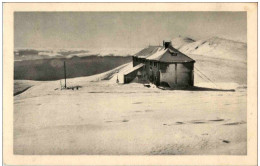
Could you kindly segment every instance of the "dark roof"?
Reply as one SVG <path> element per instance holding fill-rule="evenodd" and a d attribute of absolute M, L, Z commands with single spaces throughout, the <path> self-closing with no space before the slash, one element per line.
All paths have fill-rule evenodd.
<path fill-rule="evenodd" d="M 133 56 L 141 58 L 145 58 L 151 55 L 157 51 L 161 46 L 150 46 L 146 48 L 145 48 L 134 55 Z"/>
<path fill-rule="evenodd" d="M 168 63 L 185 62 L 194 62 L 196 61 L 176 49 L 171 46 L 168 47 L 170 48 L 165 49 L 164 47 L 160 46 L 149 46 L 149 47 L 142 50 L 133 56 L 136 56 L 140 58 L 144 58 L 148 60 L 155 61 L 163 62 Z"/>

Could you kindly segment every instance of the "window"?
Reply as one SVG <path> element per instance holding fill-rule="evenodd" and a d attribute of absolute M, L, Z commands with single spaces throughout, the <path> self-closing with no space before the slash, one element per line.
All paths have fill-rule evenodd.
<path fill-rule="evenodd" d="M 168 65 L 164 63 L 161 63 L 160 65 L 160 69 L 162 73 L 165 73 L 167 69 Z"/>

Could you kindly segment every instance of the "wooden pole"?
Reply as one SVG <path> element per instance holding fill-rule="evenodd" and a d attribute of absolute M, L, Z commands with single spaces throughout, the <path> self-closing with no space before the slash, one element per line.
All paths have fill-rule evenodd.
<path fill-rule="evenodd" d="M 175 83 L 177 86 L 177 63 L 175 63 Z"/>
<path fill-rule="evenodd" d="M 66 64 L 64 60 L 64 72 L 65 84 L 65 89 L 66 87 Z"/>

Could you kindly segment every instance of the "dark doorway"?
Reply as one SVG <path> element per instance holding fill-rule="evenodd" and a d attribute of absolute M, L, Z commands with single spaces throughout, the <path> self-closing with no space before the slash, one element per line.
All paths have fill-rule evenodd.
<path fill-rule="evenodd" d="M 157 69 L 156 74 L 155 81 L 155 85 L 158 86 L 160 85 L 160 73 Z"/>

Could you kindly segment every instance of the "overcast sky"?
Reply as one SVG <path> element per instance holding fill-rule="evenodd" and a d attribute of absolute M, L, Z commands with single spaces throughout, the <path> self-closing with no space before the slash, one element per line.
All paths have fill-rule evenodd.
<path fill-rule="evenodd" d="M 180 35 L 190 37 L 196 40 L 216 36 L 238 41 L 246 42 L 247 38 L 246 19 L 246 12 L 22 12 L 16 12 L 14 15 L 14 44 L 15 48 L 89 48 L 97 47 L 122 48 L 138 48 L 146 46 L 150 44 L 157 45 L 164 39 L 170 39 Z"/>

